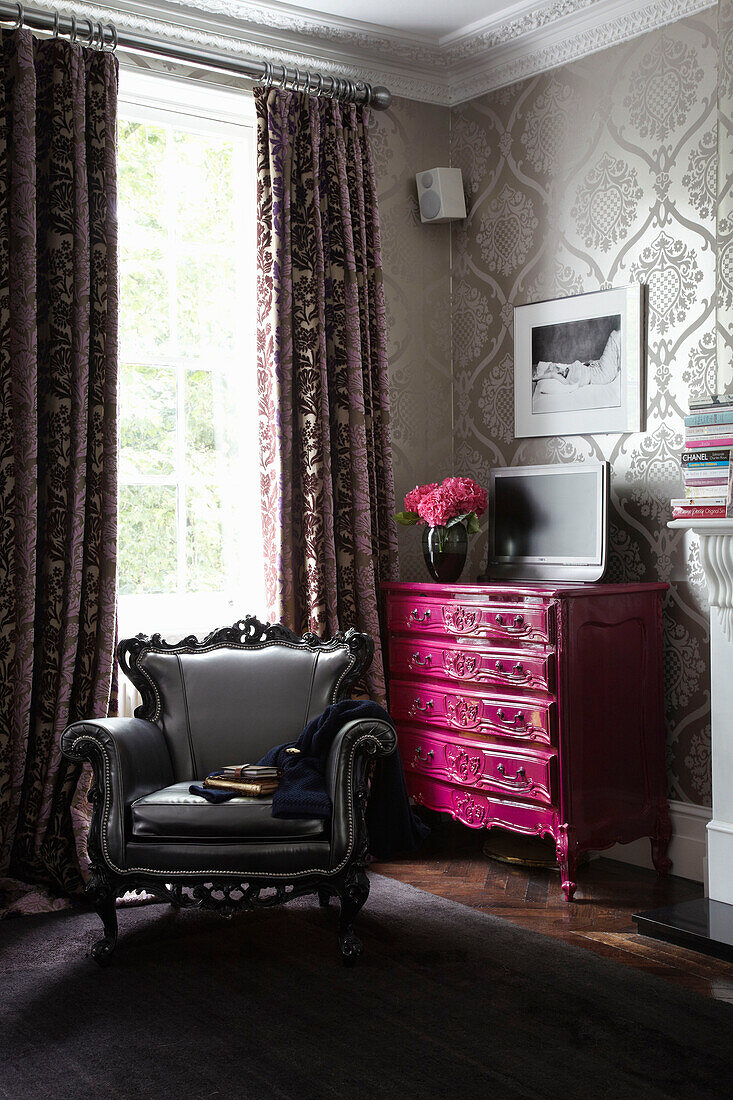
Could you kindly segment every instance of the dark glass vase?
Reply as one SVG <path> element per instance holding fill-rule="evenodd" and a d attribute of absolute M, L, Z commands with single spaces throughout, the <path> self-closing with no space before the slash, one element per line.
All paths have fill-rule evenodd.
<path fill-rule="evenodd" d="M 464 567 L 467 555 L 468 540 L 466 527 L 462 522 L 448 527 L 443 526 L 427 527 L 423 528 L 423 553 L 428 570 L 433 579 L 440 582 L 450 582 L 458 580 Z"/>

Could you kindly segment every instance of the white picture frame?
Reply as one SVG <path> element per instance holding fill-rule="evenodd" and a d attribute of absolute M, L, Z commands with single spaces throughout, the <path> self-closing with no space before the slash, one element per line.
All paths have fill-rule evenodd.
<path fill-rule="evenodd" d="M 514 307 L 514 368 L 515 434 L 516 438 L 635 432 L 643 430 L 645 415 L 645 362 L 644 285 L 633 285 Z"/>

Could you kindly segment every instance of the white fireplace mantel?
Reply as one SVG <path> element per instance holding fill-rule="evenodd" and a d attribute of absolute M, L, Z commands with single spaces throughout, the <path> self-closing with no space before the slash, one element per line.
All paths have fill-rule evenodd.
<path fill-rule="evenodd" d="M 733 519 L 708 520 L 674 520 L 667 525 L 672 529 L 692 531 L 700 537 L 700 554 L 708 588 L 710 608 L 712 769 L 712 796 L 713 816 L 707 827 L 709 898 L 733 906 Z"/>

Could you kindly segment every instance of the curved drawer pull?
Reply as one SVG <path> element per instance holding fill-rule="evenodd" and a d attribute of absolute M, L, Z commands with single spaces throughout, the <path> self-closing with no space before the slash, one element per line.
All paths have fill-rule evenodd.
<path fill-rule="evenodd" d="M 500 707 L 497 711 L 497 716 L 500 721 L 508 725 L 516 727 L 524 724 L 524 716 L 522 712 L 517 712 L 512 719 L 508 719 L 503 709 Z"/>
<path fill-rule="evenodd" d="M 428 700 L 425 705 L 421 705 L 421 699 L 418 697 L 413 700 L 413 704 L 416 709 L 420 711 L 425 712 L 432 709 L 433 705 L 433 700 Z"/>
<path fill-rule="evenodd" d="M 415 757 L 419 760 L 427 763 L 434 759 L 434 752 L 432 749 L 428 750 L 427 754 L 423 756 L 421 746 L 417 746 L 414 751 Z"/>
<path fill-rule="evenodd" d="M 431 617 L 431 613 L 430 609 L 426 609 L 421 616 L 418 609 L 414 609 L 411 611 L 410 618 L 417 622 L 425 622 L 429 621 Z"/>
<path fill-rule="evenodd" d="M 524 628 L 524 617 L 521 615 L 517 615 L 513 617 L 512 624 L 510 627 L 507 623 L 502 613 L 495 616 L 495 623 L 509 632 L 521 632 Z"/>
<path fill-rule="evenodd" d="M 430 667 L 432 660 L 431 654 L 426 654 L 422 660 L 419 651 L 412 654 L 410 663 L 414 666 L 415 665 L 422 667 Z"/>
<path fill-rule="evenodd" d="M 517 783 L 520 785 L 526 785 L 527 781 L 524 767 L 519 767 L 515 776 L 513 777 L 506 776 L 505 768 L 503 764 L 498 764 L 497 769 L 498 773 L 509 783 Z"/>
<path fill-rule="evenodd" d="M 495 663 L 495 670 L 499 673 L 506 676 L 512 676 L 520 678 L 524 678 L 527 674 L 522 664 L 518 663 L 514 665 L 511 674 L 506 670 L 502 661 L 498 659 Z"/>

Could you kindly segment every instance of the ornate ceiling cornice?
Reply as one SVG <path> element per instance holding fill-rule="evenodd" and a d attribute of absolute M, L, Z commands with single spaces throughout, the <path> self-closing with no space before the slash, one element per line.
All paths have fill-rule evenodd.
<path fill-rule="evenodd" d="M 256 3 L 249 0 L 201 0 L 194 6 L 186 0 L 108 0 L 106 4 L 36 0 L 39 7 L 76 12 L 78 16 L 115 23 L 119 27 L 228 54 L 272 61 L 388 86 L 395 95 L 450 106 L 582 57 L 713 6 L 714 0 L 522 0 L 499 17 L 488 19 L 442 39 L 411 38 L 361 22 L 314 13 L 282 3 Z"/>
<path fill-rule="evenodd" d="M 486 93 L 579 59 L 657 28 L 715 6 L 716 0 L 653 0 L 643 3 L 632 0 L 594 0 L 593 5 L 554 26 L 549 24 L 512 42 L 503 41 L 489 51 L 487 62 L 478 67 L 467 66 L 451 80 L 448 105 L 456 105 Z"/>

